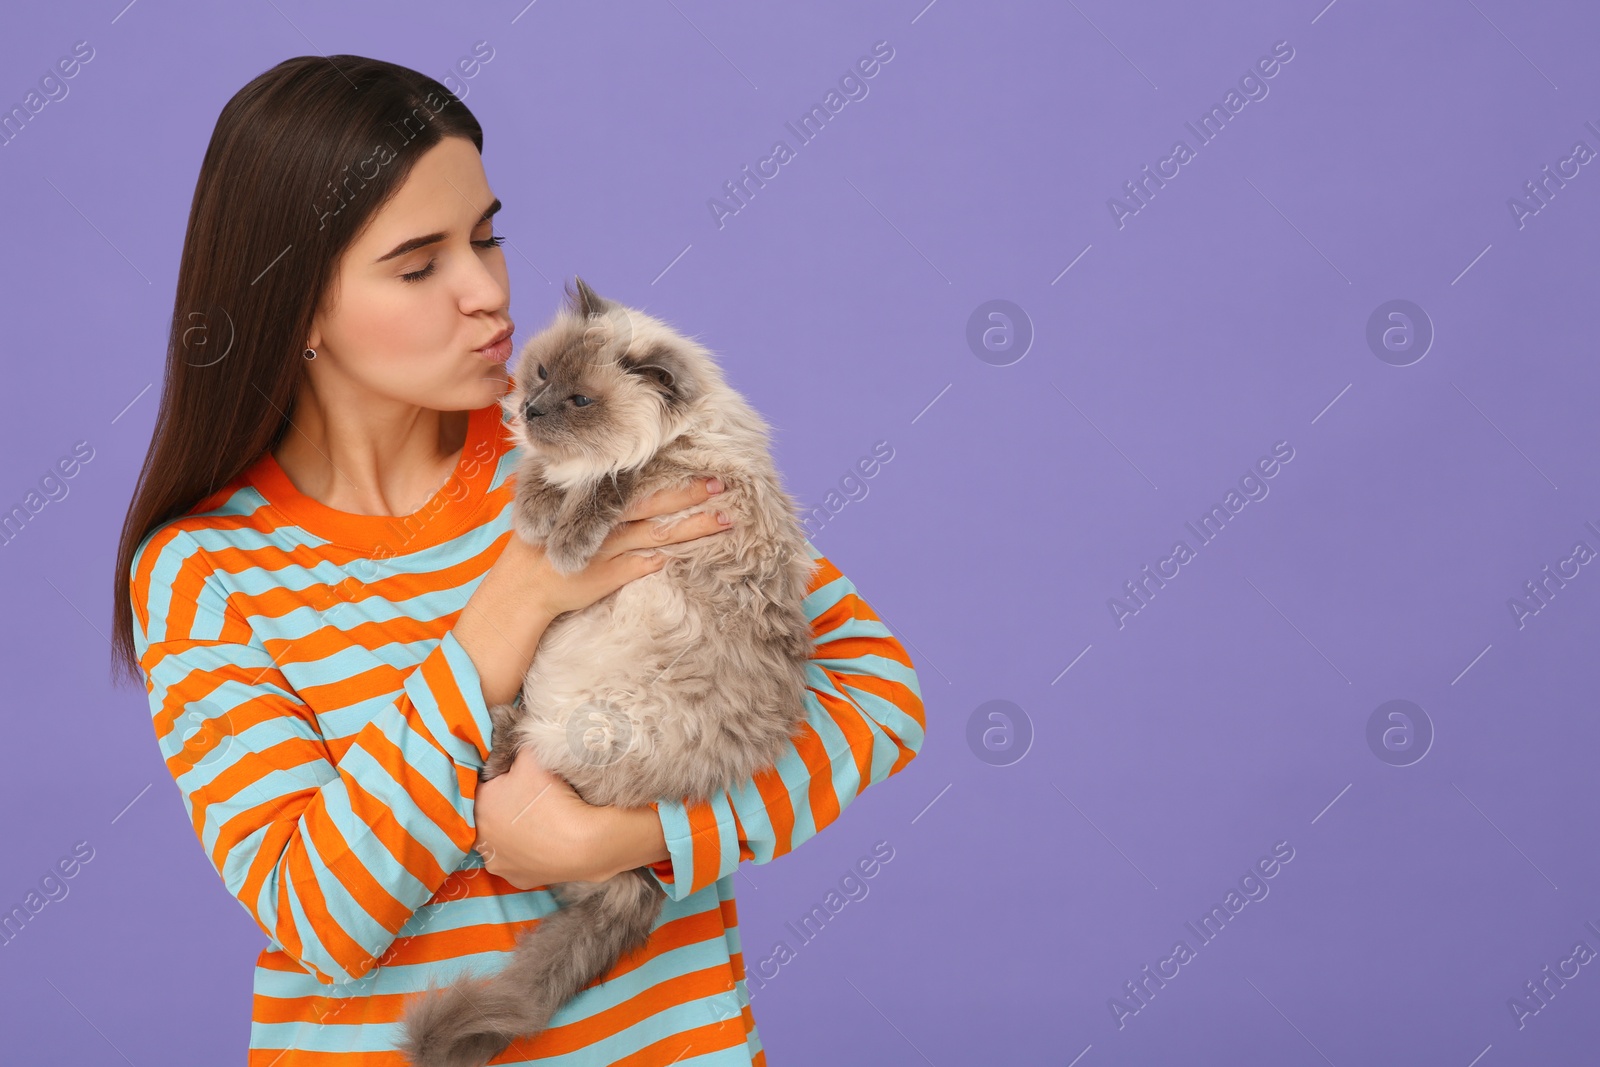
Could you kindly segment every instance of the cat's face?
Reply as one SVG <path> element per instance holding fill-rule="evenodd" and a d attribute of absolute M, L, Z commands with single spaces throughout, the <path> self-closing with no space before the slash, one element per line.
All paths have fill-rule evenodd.
<path fill-rule="evenodd" d="M 701 376 L 696 372 L 702 358 L 695 346 L 655 318 L 598 296 L 580 279 L 568 305 L 551 324 L 524 344 L 510 393 L 502 400 L 512 429 L 525 451 L 538 455 L 573 478 L 589 478 L 640 464 L 681 431 L 692 400 L 700 393 Z"/>

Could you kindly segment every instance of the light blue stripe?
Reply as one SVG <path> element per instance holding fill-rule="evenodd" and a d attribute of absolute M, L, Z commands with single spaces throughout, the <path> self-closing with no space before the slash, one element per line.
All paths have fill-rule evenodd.
<path fill-rule="evenodd" d="M 433 893 L 403 865 L 376 836 L 363 819 L 353 810 L 348 789 L 341 779 L 337 785 L 331 782 L 322 791 L 329 816 L 341 831 L 352 851 L 374 880 L 399 900 L 426 899 Z M 388 932 L 384 929 L 383 938 L 389 938 Z"/>
<path fill-rule="evenodd" d="M 202 843 L 208 854 L 214 853 L 216 840 L 225 824 L 246 809 L 265 805 L 269 810 L 280 805 L 288 794 L 318 788 L 321 783 L 314 778 L 315 770 L 302 766 L 293 771 L 278 769 L 270 771 L 260 779 L 245 786 L 230 797 L 215 799 L 207 807 Z M 208 778 L 214 778 L 224 770 L 220 759 L 216 764 L 196 769 L 193 774 L 207 774 Z M 186 774 L 179 784 L 187 793 L 196 794 L 204 790 L 189 784 Z M 276 817 L 279 821 L 285 817 L 281 811 Z M 241 751 L 240 758 L 247 754 Z"/>
<path fill-rule="evenodd" d="M 692 841 L 685 805 L 681 802 L 663 798 L 657 805 L 666 843 L 672 860 L 673 881 L 669 882 L 662 879 L 657 872 L 651 869 L 651 876 L 673 902 L 685 899 L 694 880 L 694 866 Z"/>
<path fill-rule="evenodd" d="M 375 958 L 379 957 L 393 938 L 390 934 L 351 893 L 324 860 L 309 835 L 304 842 L 313 878 L 323 898 L 324 907 L 348 936 Z M 363 824 L 353 828 L 341 822 L 338 827 L 352 856 L 364 866 L 368 864 L 369 853 L 377 842 Z M 426 887 L 408 878 L 416 887 L 412 895 L 426 897 Z M 404 889 L 386 885 L 391 894 L 404 901 Z M 343 792 L 343 781 L 329 784 L 328 790 Z"/>
<path fill-rule="evenodd" d="M 820 690 L 851 704 L 835 687 L 821 669 L 808 661 L 807 668 L 807 706 L 815 701 L 816 707 L 809 719 L 820 740 L 829 764 L 830 782 L 842 812 L 857 795 L 862 785 L 848 737 L 822 702 L 809 689 Z M 851 705 L 838 714 L 862 716 Z M 863 722 L 869 729 L 876 724 Z"/>
<path fill-rule="evenodd" d="M 846 694 L 869 716 L 899 738 L 901 742 L 914 752 L 920 751 L 924 738 L 924 728 L 911 715 L 898 705 L 875 693 L 850 685 L 847 679 L 842 684 Z"/>
<path fill-rule="evenodd" d="M 260 911 L 263 917 L 270 917 L 269 929 L 278 926 L 276 902 L 277 892 L 280 880 L 287 886 L 290 916 L 293 927 L 301 942 L 302 951 L 300 958 L 335 980 L 346 977 L 346 973 L 332 959 L 306 915 L 285 867 L 281 863 L 275 868 L 274 875 L 266 880 L 262 888 L 262 898 L 272 900 L 267 910 Z"/>
<path fill-rule="evenodd" d="M 256 566 L 228 575 L 229 585 L 252 596 L 276 587 L 302 592 L 320 585 L 332 587 L 351 580 L 362 585 L 397 576 L 427 576 L 483 553 L 510 522 L 511 504 L 507 503 L 493 520 L 468 529 L 451 540 L 385 556 L 356 556 L 341 565 L 322 558 L 309 565 L 292 561 L 279 568 Z M 300 548 L 320 549 L 329 543 L 296 527 L 282 527 L 272 535 L 254 530 L 197 530 L 194 535 L 202 547 L 217 551 L 225 549 L 254 549 L 273 546 L 289 554 Z M 284 530 L 292 530 L 296 536 L 284 536 Z"/>
<path fill-rule="evenodd" d="M 263 839 L 267 834 L 271 824 L 263 825 L 242 838 L 226 855 L 222 869 L 219 873 L 229 892 L 237 899 L 242 900 L 241 894 L 249 872 L 251 862 L 258 853 Z M 207 852 L 209 858 L 211 852 L 209 848 Z"/>
<path fill-rule="evenodd" d="M 747 790 L 733 790 L 730 795 L 743 827 L 747 841 L 753 851 L 752 862 L 761 863 L 771 860 L 775 834 L 770 815 L 758 790 L 753 787 Z"/>
<path fill-rule="evenodd" d="M 148 583 L 146 606 L 149 620 L 148 639 L 151 644 L 166 639 L 168 617 L 171 607 L 171 590 L 186 558 L 196 550 L 187 534 L 180 531 L 160 551 L 152 565 Z M 151 541 L 160 531 L 153 532 L 142 545 L 139 556 L 149 550 Z M 132 573 L 136 573 L 141 561 L 136 556 Z"/>
<path fill-rule="evenodd" d="M 803 601 L 803 609 L 813 623 L 830 609 L 857 590 L 847 577 L 841 576 L 820 586 L 808 594 Z M 826 638 L 823 634 L 818 638 Z"/>
<path fill-rule="evenodd" d="M 437 646 L 442 652 L 456 694 L 465 706 L 486 746 L 491 742 L 493 723 L 483 696 L 481 677 L 473 661 L 452 631 L 446 631 Z M 455 734 L 441 712 L 436 695 L 432 693 L 422 673 L 419 669 L 408 681 L 406 688 L 426 728 L 450 753 L 453 759 L 463 766 L 481 770 L 486 760 L 474 744 L 460 738 Z M 425 693 L 428 698 L 426 704 L 420 697 Z"/>
<path fill-rule="evenodd" d="M 350 746 L 340 765 L 369 792 L 389 804 L 398 823 L 447 870 L 452 869 L 463 853 L 444 832 L 422 811 L 382 765 L 360 746 Z M 422 774 L 434 782 L 454 780 L 456 772 L 432 746 L 421 742 L 427 751 L 403 752 L 403 758 Z M 432 771 L 423 766 L 424 762 L 434 764 Z"/>
<path fill-rule="evenodd" d="M 894 636 L 880 620 L 858 618 L 853 616 L 847 618 L 832 629 L 816 637 L 817 644 L 848 638 L 869 638 L 874 639 L 893 638 Z"/>
<path fill-rule="evenodd" d="M 422 671 L 418 668 L 405 682 L 405 693 L 427 733 L 450 754 L 450 759 L 461 766 L 480 771 L 485 760 L 475 745 L 458 737 L 452 732 Z M 446 665 L 452 669 L 450 676 L 459 686 L 457 691 L 486 741 L 492 726 L 481 697 L 481 683 L 477 681 L 475 671 L 469 688 L 455 671 L 461 664 L 450 661 L 451 649 L 461 649 L 455 639 L 447 635 L 449 645 L 444 645 Z M 425 744 L 413 728 L 404 722 L 397 706 L 386 710 L 376 721 L 385 724 L 385 732 L 405 752 L 411 747 Z M 438 784 L 447 797 L 455 797 L 456 807 L 470 823 L 473 812 L 472 802 L 459 795 L 453 780 L 429 775 L 429 780 Z"/>
<path fill-rule="evenodd" d="M 320 712 L 317 719 L 325 737 L 346 738 L 358 733 L 368 723 L 379 716 L 385 709 L 393 705 L 404 691 L 403 686 L 386 693 L 361 701 L 344 708 Z"/>
<path fill-rule="evenodd" d="M 286 674 L 293 674 L 295 683 L 303 690 L 313 686 L 338 684 L 351 682 L 364 673 L 387 666 L 408 669 L 418 663 L 422 657 L 408 656 L 398 664 L 390 662 L 388 657 L 356 645 L 348 645 L 322 658 L 304 660 L 287 664 L 283 669 Z M 402 655 L 413 646 L 425 643 L 430 651 L 435 642 L 431 639 L 419 639 L 409 644 L 395 642 L 383 647 L 400 650 Z M 398 690 L 388 695 L 391 702 L 397 694 Z"/>
<path fill-rule="evenodd" d="M 916 671 L 894 657 L 870 652 L 859 656 L 846 658 L 814 657 L 812 662 L 839 672 L 881 678 L 904 685 L 920 697 L 921 693 Z"/>
<path fill-rule="evenodd" d="M 719 851 L 719 865 L 711 880 L 715 882 L 733 872 L 739 863 L 738 829 L 730 799 L 725 793 L 719 793 L 710 798 L 710 806 L 716 820 Z"/>

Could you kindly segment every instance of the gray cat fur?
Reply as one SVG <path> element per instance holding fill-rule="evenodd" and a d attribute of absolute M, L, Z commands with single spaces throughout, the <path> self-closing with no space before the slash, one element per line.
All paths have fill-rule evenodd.
<path fill-rule="evenodd" d="M 715 474 L 726 488 L 702 504 L 653 520 L 666 525 L 701 510 L 724 510 L 734 518 L 732 531 L 653 549 L 673 557 L 662 570 L 631 581 L 586 609 L 561 615 L 547 628 L 524 683 L 521 708 L 495 707 L 494 746 L 482 778 L 502 773 L 520 747 L 531 747 L 542 767 L 567 780 L 589 804 L 640 807 L 662 798 L 702 800 L 770 767 L 804 721 L 805 670 L 814 646 L 803 600 L 814 573 L 796 503 L 785 491 L 770 456 L 768 425 L 724 379 L 709 350 L 651 315 L 600 297 L 578 277 L 567 306 L 524 346 L 505 405 L 510 429 L 522 446 L 513 516 L 516 534 L 544 547 L 553 566 L 564 574 L 584 569 L 628 505 L 658 490 Z M 417 1067 L 479 1067 L 517 1038 L 543 1031 L 561 1006 L 647 940 L 666 897 L 645 867 L 597 883 L 565 882 L 548 887 L 562 905 L 521 935 L 508 965 L 486 978 L 464 972 L 408 1002 L 400 1047 Z"/>

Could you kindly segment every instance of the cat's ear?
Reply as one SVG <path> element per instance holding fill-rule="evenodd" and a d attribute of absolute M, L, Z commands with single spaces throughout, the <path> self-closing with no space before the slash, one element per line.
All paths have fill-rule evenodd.
<path fill-rule="evenodd" d="M 575 276 L 576 291 L 569 285 L 566 289 L 570 308 L 578 316 L 587 318 L 604 314 L 614 306 L 612 302 L 598 295 L 580 277 Z"/>
<path fill-rule="evenodd" d="M 657 344 L 637 357 L 628 358 L 626 365 L 628 371 L 648 380 L 655 386 L 670 406 L 688 403 L 697 397 L 700 391 L 688 360 L 669 346 Z"/>

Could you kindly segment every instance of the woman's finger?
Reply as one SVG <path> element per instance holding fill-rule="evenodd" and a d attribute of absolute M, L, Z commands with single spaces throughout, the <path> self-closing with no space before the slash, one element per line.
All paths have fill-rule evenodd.
<path fill-rule="evenodd" d="M 715 479 L 694 478 L 687 486 L 663 489 L 636 501 L 623 512 L 620 522 L 629 522 L 672 513 L 705 501 L 712 495 L 707 482 Z"/>
<path fill-rule="evenodd" d="M 602 553 L 615 555 L 638 549 L 646 549 L 693 540 L 731 528 L 731 524 L 720 522 L 713 511 L 705 510 L 668 522 L 651 519 L 641 520 L 616 526 L 603 542 Z"/>

